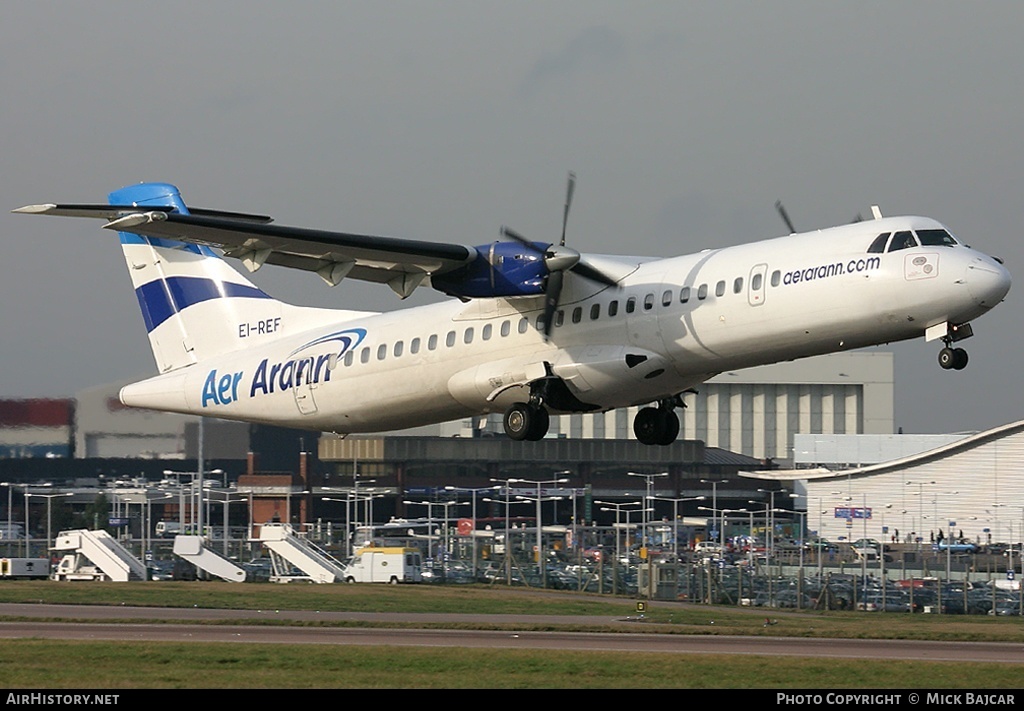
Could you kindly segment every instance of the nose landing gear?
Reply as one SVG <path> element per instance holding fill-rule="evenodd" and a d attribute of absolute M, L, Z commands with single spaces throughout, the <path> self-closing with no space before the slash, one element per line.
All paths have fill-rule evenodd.
<path fill-rule="evenodd" d="M 953 348 L 948 345 L 939 351 L 938 362 L 943 369 L 950 370 L 948 369 L 960 370 L 964 369 L 968 363 L 968 354 L 963 348 Z"/>

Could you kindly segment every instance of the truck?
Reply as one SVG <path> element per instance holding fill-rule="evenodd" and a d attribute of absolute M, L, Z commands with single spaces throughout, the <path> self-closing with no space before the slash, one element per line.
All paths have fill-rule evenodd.
<path fill-rule="evenodd" d="M 422 562 L 421 551 L 417 548 L 393 547 L 370 547 L 358 549 L 344 568 L 344 581 L 348 583 L 382 583 L 393 584 L 422 582 Z"/>
<path fill-rule="evenodd" d="M 45 558 L 1 558 L 0 563 L 0 578 L 10 579 L 17 578 L 27 579 L 48 577 L 50 573 L 50 561 Z"/>

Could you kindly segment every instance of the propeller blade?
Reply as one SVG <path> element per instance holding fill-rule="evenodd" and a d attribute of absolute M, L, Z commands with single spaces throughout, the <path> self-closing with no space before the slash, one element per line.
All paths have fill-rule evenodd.
<path fill-rule="evenodd" d="M 501 230 L 501 234 L 505 237 L 509 238 L 537 252 L 537 248 L 535 244 L 510 228 L 502 226 Z"/>
<path fill-rule="evenodd" d="M 567 193 L 564 210 L 562 231 L 560 243 L 561 247 L 565 245 L 566 231 L 568 217 L 574 191 L 576 177 L 574 172 L 570 172 L 568 178 Z"/>
<path fill-rule="evenodd" d="M 795 234 L 796 231 L 781 201 L 782 200 L 776 200 L 775 206 L 781 217 L 789 229 L 791 234 Z"/>
<path fill-rule="evenodd" d="M 576 265 L 571 268 L 572 271 L 580 276 L 595 282 L 609 286 L 617 286 L 617 281 L 604 273 L 580 260 Z"/>
<path fill-rule="evenodd" d="M 544 316 L 544 338 L 548 338 L 553 327 L 553 323 L 554 315 L 558 307 L 563 280 L 564 275 L 564 271 L 553 271 L 548 274 L 545 293 Z"/>

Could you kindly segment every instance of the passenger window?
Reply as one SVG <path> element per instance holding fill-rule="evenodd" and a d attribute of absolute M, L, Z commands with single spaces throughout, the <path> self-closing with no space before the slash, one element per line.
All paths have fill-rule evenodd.
<path fill-rule="evenodd" d="M 617 315 L 618 309 L 618 304 L 617 300 L 614 300 L 609 303 L 608 308 L 608 316 L 613 317 Z"/>
<path fill-rule="evenodd" d="M 916 241 L 911 231 L 895 232 L 887 250 L 891 252 L 914 247 L 917 246 Z"/>
<path fill-rule="evenodd" d="M 524 317 L 519 320 L 518 326 L 518 333 L 525 334 L 528 329 L 529 323 L 528 318 Z"/>
<path fill-rule="evenodd" d="M 664 307 L 668 306 L 672 303 L 673 297 L 673 292 L 670 290 L 664 290 L 662 298 L 662 303 Z"/>
<path fill-rule="evenodd" d="M 681 288 L 680 295 L 680 303 L 687 303 L 690 298 L 690 286 L 685 286 Z"/>
<path fill-rule="evenodd" d="M 410 354 L 416 354 L 420 351 L 421 340 L 417 337 L 412 340 L 410 344 Z"/>
<path fill-rule="evenodd" d="M 557 327 L 561 327 L 564 323 L 564 310 L 558 310 L 555 315 L 554 324 Z"/>
<path fill-rule="evenodd" d="M 404 348 L 404 344 L 401 340 L 395 343 L 393 353 L 394 357 L 399 357 L 402 355 Z"/>
<path fill-rule="evenodd" d="M 507 337 L 510 333 L 510 321 L 506 320 L 501 324 L 500 333 L 502 337 Z"/>
<path fill-rule="evenodd" d="M 486 341 L 491 339 L 492 332 L 492 324 L 486 324 L 482 330 L 482 339 Z"/>
<path fill-rule="evenodd" d="M 698 292 L 697 296 L 698 300 L 703 300 L 707 298 L 708 292 L 708 286 L 706 283 L 699 285 Z"/>
<path fill-rule="evenodd" d="M 382 344 L 378 347 L 377 354 L 377 360 L 381 361 L 385 359 L 387 351 L 387 348 L 386 344 Z"/>
<path fill-rule="evenodd" d="M 360 355 L 360 359 L 361 363 L 368 363 L 370 358 L 370 351 L 369 347 L 364 347 L 361 351 Z"/>
<path fill-rule="evenodd" d="M 771 276 L 771 284 L 773 287 L 777 287 L 780 285 L 781 277 L 781 272 L 778 270 L 774 270 Z"/>
<path fill-rule="evenodd" d="M 344 365 L 347 367 L 352 365 L 354 361 L 354 351 L 349 350 L 345 355 L 344 361 Z"/>
<path fill-rule="evenodd" d="M 867 250 L 868 253 L 883 253 L 885 250 L 885 246 L 891 233 L 883 233 L 876 237 Z"/>
<path fill-rule="evenodd" d="M 600 304 L 596 303 L 592 305 L 590 312 L 590 320 L 597 320 L 600 316 Z"/>
<path fill-rule="evenodd" d="M 626 313 L 628 314 L 634 312 L 636 307 L 636 297 L 629 297 L 626 302 Z"/>
<path fill-rule="evenodd" d="M 757 273 L 752 277 L 751 288 L 752 290 L 757 291 L 761 289 L 763 284 L 763 276 L 761 273 Z"/>
<path fill-rule="evenodd" d="M 644 303 L 644 310 L 652 310 L 654 303 L 654 294 L 649 293 L 645 296 Z"/>
<path fill-rule="evenodd" d="M 456 339 L 456 331 L 449 331 L 446 336 L 446 347 L 453 347 L 455 343 Z"/>
<path fill-rule="evenodd" d="M 575 307 L 573 311 L 572 317 L 572 321 L 575 325 L 581 322 L 582 316 L 582 307 Z"/>
<path fill-rule="evenodd" d="M 536 330 L 540 331 L 544 330 L 544 320 L 543 313 L 537 317 L 535 324 Z"/>
<path fill-rule="evenodd" d="M 465 329 L 464 336 L 464 344 L 470 344 L 473 342 L 474 334 L 474 329 L 472 327 Z"/>
<path fill-rule="evenodd" d="M 743 278 L 739 277 L 734 280 L 733 291 L 735 295 L 741 293 L 743 286 Z"/>
<path fill-rule="evenodd" d="M 438 337 L 436 334 L 432 334 L 428 340 L 428 350 L 432 351 L 436 350 L 438 342 Z"/>
<path fill-rule="evenodd" d="M 725 292 L 725 280 L 719 281 L 716 285 L 715 293 L 717 297 L 722 297 Z"/>

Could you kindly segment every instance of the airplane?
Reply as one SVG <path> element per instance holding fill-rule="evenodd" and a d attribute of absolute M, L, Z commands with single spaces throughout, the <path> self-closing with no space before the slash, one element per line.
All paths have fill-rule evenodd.
<path fill-rule="evenodd" d="M 967 352 L 956 344 L 973 335 L 972 322 L 1003 301 L 1012 280 L 1002 261 L 967 246 L 939 222 L 923 216 L 885 217 L 873 206 L 873 218 L 829 228 L 668 258 L 582 254 L 564 243 L 576 177 L 570 172 L 560 240 L 533 241 L 506 227 L 498 240 L 476 246 L 278 226 L 268 216 L 187 207 L 177 187 L 164 183 L 139 183 L 109 193 L 107 204 L 45 204 L 20 207 L 13 212 L 104 219 L 103 228 L 117 232 L 150 340 L 158 375 L 123 387 L 118 397 L 126 406 L 307 429 L 338 434 L 384 432 L 502 411 L 505 434 L 515 441 L 537 441 L 547 434 L 550 415 L 640 406 L 632 424 L 637 440 L 648 445 L 669 445 L 678 437 L 683 396 L 720 372 L 916 338 L 941 342 L 940 367 L 959 371 L 967 365 Z M 304 307 L 276 301 L 223 259 L 236 258 L 252 273 L 267 263 L 315 273 L 332 287 L 349 278 L 386 284 L 403 299 L 423 284 L 454 298 L 423 306 L 381 313 Z"/>

